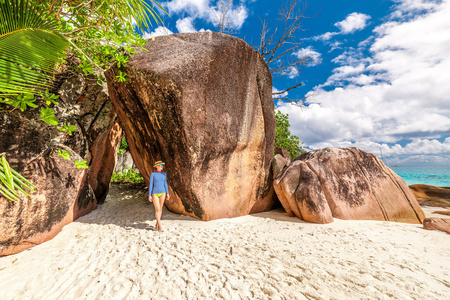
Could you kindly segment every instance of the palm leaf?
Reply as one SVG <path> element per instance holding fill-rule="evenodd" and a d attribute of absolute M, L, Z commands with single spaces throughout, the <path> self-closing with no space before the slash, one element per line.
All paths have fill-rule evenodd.
<path fill-rule="evenodd" d="M 19 193 L 15 190 L 17 190 L 30 197 L 30 195 L 25 189 L 29 190 L 30 193 L 33 193 L 36 186 L 27 180 L 21 175 L 16 171 L 10 167 L 5 157 L 2 155 L 0 158 L 0 194 L 12 201 L 20 199 Z"/>
<path fill-rule="evenodd" d="M 163 23 L 163 22 L 156 10 L 144 0 L 131 0 L 127 2 L 131 8 L 132 12 L 131 13 L 136 19 L 138 26 L 140 30 L 145 31 L 145 29 L 150 29 L 151 25 L 150 16 L 152 17 L 156 24 Z M 150 0 L 155 4 L 165 13 L 167 14 L 166 10 L 156 1 Z"/>
<path fill-rule="evenodd" d="M 0 95 L 16 94 L 21 93 L 36 93 L 47 89 L 51 84 L 55 68 L 65 55 L 69 43 L 66 39 L 54 31 L 56 27 L 55 22 L 45 16 L 45 12 L 37 10 L 32 6 L 29 0 L 22 0 L 10 1 L 0 0 L 0 50 Z"/>

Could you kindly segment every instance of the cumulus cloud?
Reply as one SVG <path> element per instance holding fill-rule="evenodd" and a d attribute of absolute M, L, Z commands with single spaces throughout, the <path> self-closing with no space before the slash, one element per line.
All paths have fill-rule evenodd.
<path fill-rule="evenodd" d="M 327 41 L 329 40 L 334 36 L 340 33 L 337 32 L 327 32 L 323 34 L 318 36 L 314 36 L 312 39 L 317 41 L 321 40 L 322 41 Z"/>
<path fill-rule="evenodd" d="M 298 68 L 294 66 L 290 66 L 289 69 L 288 67 L 284 74 L 290 78 L 291 79 L 295 78 L 299 76 L 299 70 Z"/>
<path fill-rule="evenodd" d="M 371 17 L 367 15 L 361 13 L 353 12 L 346 17 L 346 19 L 340 22 L 335 23 L 334 25 L 340 29 L 340 33 L 344 34 L 348 34 L 353 33 L 356 31 L 361 30 L 365 28 L 367 24 L 367 22 Z"/>
<path fill-rule="evenodd" d="M 209 10 L 208 17 L 209 21 L 215 26 L 219 26 L 222 20 L 225 20 L 225 24 L 228 29 L 234 30 L 238 30 L 241 28 L 248 16 L 248 12 L 246 7 L 243 3 L 238 6 L 232 6 L 224 11 L 224 10 L 217 6 L 213 7 Z"/>
<path fill-rule="evenodd" d="M 333 37 L 337 35 L 344 34 L 351 34 L 359 30 L 363 29 L 367 26 L 367 22 L 371 17 L 365 14 L 354 12 L 346 16 L 346 18 L 343 21 L 337 22 L 334 25 L 340 29 L 338 32 L 327 32 L 321 35 L 315 36 L 312 39 L 316 41 L 329 41 Z"/>
<path fill-rule="evenodd" d="M 209 9 L 210 1 L 208 0 L 171 0 L 173 1 L 163 2 L 161 4 L 168 9 L 170 13 L 177 13 L 186 12 L 194 16 L 201 16 L 205 14 Z"/>
<path fill-rule="evenodd" d="M 178 19 L 176 22 L 176 27 L 178 31 L 178 32 L 182 33 L 189 32 L 196 32 L 196 30 L 193 24 L 193 18 L 189 17 L 187 17 L 183 19 Z"/>
<path fill-rule="evenodd" d="M 149 38 L 160 36 L 172 34 L 173 32 L 168 29 L 169 28 L 162 26 L 158 26 L 160 27 L 155 28 L 155 30 L 151 33 L 144 32 L 143 37 L 145 39 L 151 39 Z"/>
<path fill-rule="evenodd" d="M 449 139 L 438 141 L 450 134 L 450 79 L 450 36 L 448 32 L 450 25 L 450 1 L 443 1 L 438 4 L 434 3 L 431 10 L 408 19 L 392 19 L 376 28 L 372 39 L 368 39 L 363 46 L 369 49 L 371 57 L 363 57 L 359 49 L 349 49 L 338 56 L 333 61 L 339 65 L 325 83 L 317 87 L 307 95 L 308 108 L 301 110 L 297 107 L 287 104 L 281 104 L 278 109 L 289 114 L 292 132 L 312 148 L 355 145 L 367 151 L 372 151 L 381 145 L 385 155 L 402 155 L 405 163 L 409 158 L 429 155 L 450 157 Z M 404 10 L 407 4 L 413 5 L 410 1 L 398 2 L 397 10 Z"/>
<path fill-rule="evenodd" d="M 307 60 L 307 66 L 313 66 L 321 63 L 322 61 L 321 53 L 315 51 L 311 46 L 307 46 L 309 47 L 299 49 L 299 50 L 293 53 L 293 55 L 297 56 L 299 59 L 303 59 Z"/>
<path fill-rule="evenodd" d="M 200 0 L 172 0 L 174 1 L 160 3 L 168 9 L 171 14 L 188 14 L 190 19 L 190 24 L 197 18 L 207 21 L 216 26 L 220 23 L 219 20 L 225 18 L 227 25 L 228 29 L 235 30 L 239 30 L 243 25 L 248 16 L 248 11 L 244 1 L 240 1 L 240 4 L 236 5 L 233 4 L 234 0 L 230 2 L 231 6 L 227 8 L 225 17 L 223 15 L 223 10 L 220 9 L 218 1 Z M 180 28 L 183 30 L 187 29 L 192 30 L 193 26 L 189 28 L 188 20 L 186 20 L 180 24 Z M 191 31 L 182 31 L 185 32 L 193 32 Z"/>

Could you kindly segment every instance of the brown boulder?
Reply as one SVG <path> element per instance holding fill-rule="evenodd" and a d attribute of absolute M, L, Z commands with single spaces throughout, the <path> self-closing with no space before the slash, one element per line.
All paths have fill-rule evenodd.
<path fill-rule="evenodd" d="M 405 182 L 382 162 L 373 155 L 356 148 L 325 148 L 303 154 L 294 159 L 274 180 L 274 187 L 279 200 L 288 213 L 306 221 L 318 223 L 329 223 L 333 221 L 332 217 L 348 220 L 381 220 L 414 223 L 421 223 L 424 218 L 424 214 Z"/>
<path fill-rule="evenodd" d="M 450 188 L 443 187 L 439 187 L 428 185 L 420 184 L 417 184 L 409 186 L 418 201 L 422 205 L 436 207 L 443 207 L 447 208 L 450 207 Z"/>
<path fill-rule="evenodd" d="M 450 216 L 450 211 L 434 211 L 433 214 L 440 214 Z"/>
<path fill-rule="evenodd" d="M 5 153 L 11 167 L 21 173 L 38 187 L 31 198 L 25 196 L 14 202 L 0 196 L 0 256 L 15 253 L 50 239 L 56 235 L 64 225 L 94 209 L 98 202 L 103 201 L 108 191 L 110 179 L 114 168 L 117 150 L 122 132 L 119 126 L 109 98 L 96 83 L 96 77 L 72 76 L 60 81 L 56 93 L 60 94 L 59 104 L 54 107 L 59 122 L 77 126 L 77 131 L 71 136 L 39 120 L 40 109 L 28 109 L 19 118 L 14 114 L 4 113 L 0 115 L 0 153 Z M 75 168 L 75 160 L 86 160 L 89 166 L 87 170 Z M 58 149 L 71 153 L 71 161 L 66 160 L 58 155 Z"/>
<path fill-rule="evenodd" d="M 270 170 L 275 132 L 274 106 L 271 95 L 272 83 L 269 69 L 259 54 L 241 39 L 218 33 L 205 32 L 179 34 L 157 37 L 154 42 L 149 41 L 146 46 L 148 52 L 139 51 L 121 71 L 126 71 L 128 79 L 127 83 L 114 82 L 119 70 L 115 67 L 106 73 L 110 94 L 124 129 L 133 159 L 147 183 L 152 170 L 153 161 L 161 160 L 166 162 L 171 198 L 166 204 L 169 210 L 207 220 L 239 216 L 254 212 L 270 209 L 273 203 L 273 190 L 270 182 Z"/>
<path fill-rule="evenodd" d="M 437 230 L 445 232 L 450 235 L 450 219 L 436 218 L 426 218 L 423 222 L 423 228 L 427 230 Z"/>

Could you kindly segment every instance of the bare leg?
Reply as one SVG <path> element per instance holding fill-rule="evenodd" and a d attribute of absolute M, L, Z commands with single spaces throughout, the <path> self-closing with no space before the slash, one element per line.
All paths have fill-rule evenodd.
<path fill-rule="evenodd" d="M 166 193 L 165 193 L 160 197 L 158 198 L 159 206 L 160 210 L 159 208 L 159 217 L 158 215 L 159 223 L 158 230 L 161 231 L 162 231 L 161 225 L 162 211 L 164 204 L 165 199 L 166 197 Z"/>
<path fill-rule="evenodd" d="M 152 198 L 155 209 L 155 214 L 156 224 L 155 228 L 156 230 L 160 230 L 160 215 L 159 213 L 161 209 L 160 204 L 159 198 L 154 194 L 152 194 Z"/>

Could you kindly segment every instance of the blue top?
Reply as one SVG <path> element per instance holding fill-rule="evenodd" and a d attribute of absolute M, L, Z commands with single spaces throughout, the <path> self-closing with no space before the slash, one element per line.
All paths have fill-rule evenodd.
<path fill-rule="evenodd" d="M 166 173 L 162 172 L 155 172 L 151 174 L 150 178 L 149 191 L 149 195 L 155 194 L 166 193 L 169 195 L 166 177 Z"/>

